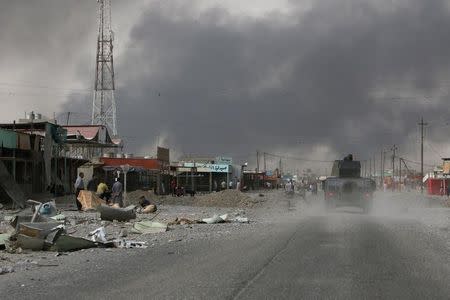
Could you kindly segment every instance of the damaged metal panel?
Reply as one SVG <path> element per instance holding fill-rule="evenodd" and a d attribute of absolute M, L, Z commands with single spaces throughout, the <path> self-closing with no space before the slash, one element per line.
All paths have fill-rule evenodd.
<path fill-rule="evenodd" d="M 49 222 L 45 223 L 23 223 L 19 224 L 19 233 L 22 234 L 32 237 L 40 238 L 44 238 L 49 234 L 54 231 L 61 229 L 62 229 L 62 223 L 58 222 Z"/>
<path fill-rule="evenodd" d="M 16 244 L 18 248 L 19 247 L 23 249 L 27 249 L 35 251 L 38 251 L 43 250 L 44 246 L 44 239 L 40 238 L 32 237 L 21 234 L 17 234 L 17 240 Z"/>
<path fill-rule="evenodd" d="M 64 252 L 73 251 L 91 248 L 94 248 L 98 246 L 97 243 L 94 242 L 83 238 L 75 237 L 67 235 L 62 235 L 55 241 L 53 246 L 51 246 L 50 250 L 60 252 Z"/>
<path fill-rule="evenodd" d="M 132 219 L 136 218 L 135 206 L 134 205 L 126 207 L 127 208 L 114 208 L 109 206 L 103 205 L 97 207 L 97 209 L 100 213 L 100 218 L 103 220 L 113 221 L 116 220 L 120 222 L 126 222 Z"/>

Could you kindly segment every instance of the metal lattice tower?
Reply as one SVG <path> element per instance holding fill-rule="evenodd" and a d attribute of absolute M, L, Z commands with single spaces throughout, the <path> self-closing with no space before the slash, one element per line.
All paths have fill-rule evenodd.
<path fill-rule="evenodd" d="M 96 72 L 94 88 L 94 93 L 92 111 L 92 125 L 105 125 L 111 130 L 113 135 L 117 137 L 117 127 L 116 102 L 114 97 L 115 83 L 113 57 L 113 45 L 114 35 L 111 29 L 111 0 L 97 0 L 99 8 L 99 27 L 97 43 L 96 66 Z"/>

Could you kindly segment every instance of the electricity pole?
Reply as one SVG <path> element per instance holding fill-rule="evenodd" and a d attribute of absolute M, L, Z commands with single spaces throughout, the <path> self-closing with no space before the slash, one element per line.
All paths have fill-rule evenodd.
<path fill-rule="evenodd" d="M 259 168 L 260 170 L 259 165 L 259 151 L 256 151 L 256 157 L 257 163 L 256 161 L 257 169 L 257 173 L 259 173 Z"/>
<path fill-rule="evenodd" d="M 390 149 L 393 151 L 392 160 L 392 191 L 395 191 L 395 182 L 394 178 L 395 172 L 395 164 L 396 150 L 398 150 L 398 149 L 395 144 L 394 144 L 392 148 Z"/>
<path fill-rule="evenodd" d="M 424 149 L 423 145 L 424 141 L 424 126 L 427 126 L 428 124 L 429 123 L 424 123 L 423 118 L 422 116 L 421 121 L 418 125 L 422 126 L 421 127 L 421 184 L 420 182 L 421 189 L 421 193 L 423 193 L 424 187 L 423 183 L 424 173 L 423 169 L 424 153 Z"/>
<path fill-rule="evenodd" d="M 385 151 L 381 150 L 380 163 L 380 188 L 384 187 L 383 186 L 384 178 L 384 174 L 383 157 L 383 152 Z"/>
<path fill-rule="evenodd" d="M 266 165 L 266 154 L 264 151 L 263 156 L 263 160 L 264 168 L 264 172 L 267 172 Z"/>

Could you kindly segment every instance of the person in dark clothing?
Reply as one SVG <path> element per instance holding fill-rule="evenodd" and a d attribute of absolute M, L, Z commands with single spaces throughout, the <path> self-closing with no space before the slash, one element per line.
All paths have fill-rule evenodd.
<path fill-rule="evenodd" d="M 79 195 L 81 190 L 84 190 L 84 173 L 80 171 L 79 176 L 78 176 L 74 185 L 75 190 L 76 202 L 77 207 L 80 212 L 82 208 L 82 205 L 78 198 Z"/>
<path fill-rule="evenodd" d="M 447 198 L 448 197 L 450 197 L 450 185 L 448 185 L 446 191 Z"/>
<path fill-rule="evenodd" d="M 88 191 L 95 192 L 97 191 L 98 181 L 97 176 L 95 175 L 93 175 L 91 179 L 88 181 L 87 188 Z"/>

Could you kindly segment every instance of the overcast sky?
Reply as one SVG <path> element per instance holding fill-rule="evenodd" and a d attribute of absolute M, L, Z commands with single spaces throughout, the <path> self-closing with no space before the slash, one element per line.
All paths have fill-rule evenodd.
<path fill-rule="evenodd" d="M 209 1 L 168 0 L 160 1 L 142 0 L 126 1 L 112 0 L 113 29 L 115 33 L 115 67 L 117 72 L 118 130 L 127 143 L 127 152 L 152 155 L 157 142 L 172 149 L 174 155 L 191 154 L 229 155 L 241 162 L 248 160 L 253 163 L 256 150 L 311 159 L 331 160 L 352 152 L 360 159 L 366 159 L 397 143 L 401 155 L 411 160 L 419 161 L 419 128 L 417 124 L 422 115 L 428 123 L 425 147 L 427 164 L 438 164 L 440 156 L 450 157 L 449 136 L 450 40 L 450 12 L 448 0 L 296 0 Z M 96 0 L 38 0 L 0 0 L 0 96 L 2 100 L 1 121 L 10 121 L 22 117 L 25 111 L 37 111 L 49 116 L 56 115 L 60 121 L 65 121 L 66 112 L 72 112 L 72 122 L 88 123 L 91 108 L 96 42 Z M 316 165 L 323 171 L 329 164 L 295 164 L 288 167 L 293 169 Z M 275 160 L 268 160 L 268 167 L 275 166 Z"/>

